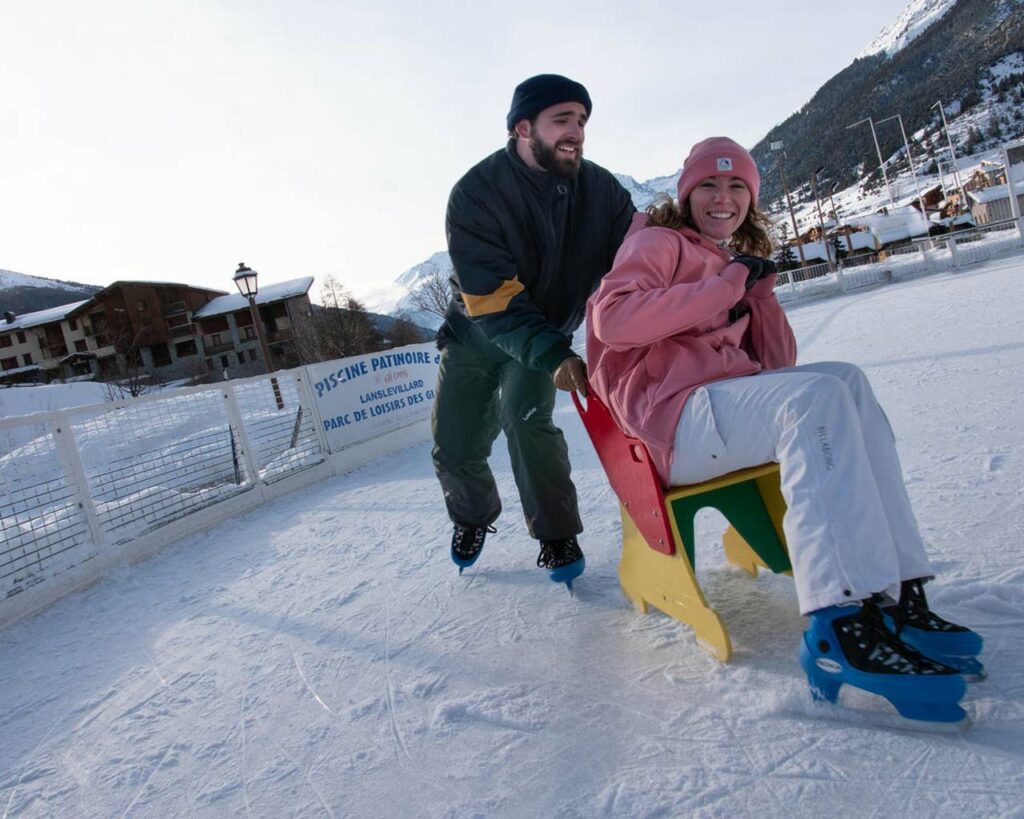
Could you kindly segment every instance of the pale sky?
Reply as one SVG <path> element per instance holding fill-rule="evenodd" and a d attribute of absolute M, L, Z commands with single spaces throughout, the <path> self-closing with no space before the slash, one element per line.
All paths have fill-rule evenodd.
<path fill-rule="evenodd" d="M 120 279 L 178 281 L 235 292 L 230 279 L 239 260 L 258 270 L 263 282 L 332 274 L 357 296 L 372 303 L 407 269 L 445 247 L 444 212 L 449 189 L 468 168 L 505 143 L 504 120 L 515 84 L 544 71 L 565 74 L 587 85 L 595 106 L 586 136 L 585 156 L 612 170 L 641 180 L 674 172 L 695 140 L 726 134 L 749 147 L 809 99 L 820 85 L 845 66 L 903 9 L 904 0 L 797 0 L 534 2 L 236 0 L 0 0 L 0 269 L 101 285 Z"/>

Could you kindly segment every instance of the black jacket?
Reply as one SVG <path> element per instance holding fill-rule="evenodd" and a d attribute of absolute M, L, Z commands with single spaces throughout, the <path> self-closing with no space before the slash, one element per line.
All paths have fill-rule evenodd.
<path fill-rule="evenodd" d="M 513 140 L 508 145 L 477 164 L 454 186 L 449 199 L 446 222 L 449 251 L 453 265 L 452 289 L 454 296 L 437 339 L 441 348 L 451 339 L 509 355 L 527 367 L 552 372 L 571 352 L 571 337 L 584 318 L 586 302 L 612 264 L 635 210 L 628 193 L 610 172 L 584 159 L 577 177 L 570 180 L 529 168 L 516 154 Z"/>

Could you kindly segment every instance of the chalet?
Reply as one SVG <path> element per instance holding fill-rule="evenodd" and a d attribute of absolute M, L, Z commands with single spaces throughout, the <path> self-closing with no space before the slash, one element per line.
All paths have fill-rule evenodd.
<path fill-rule="evenodd" d="M 1002 184 L 968 192 L 968 198 L 971 204 L 971 213 L 976 224 L 980 225 L 1013 219 L 1013 214 L 1007 185 Z M 1014 192 L 1016 196 L 1018 205 L 1018 213 L 1024 213 L 1024 180 L 1018 180 L 1013 183 Z"/>
<path fill-rule="evenodd" d="M 101 378 L 116 378 L 127 367 L 137 367 L 155 378 L 170 379 L 198 375 L 204 370 L 192 314 L 209 301 L 223 295 L 223 291 L 165 282 L 117 281 L 103 289 L 68 313 L 67 320 L 81 324 L 85 336 L 75 343 L 75 350 L 95 356 L 94 374 Z"/>
<path fill-rule="evenodd" d="M 254 375 L 263 371 L 260 346 L 248 301 L 241 294 L 221 295 L 202 306 L 192 317 L 199 328 L 205 362 L 208 369 L 234 376 Z M 283 282 L 260 286 L 255 301 L 271 359 L 267 370 L 296 366 L 304 362 L 299 340 L 300 330 L 312 311 L 307 293 L 313 282 L 313 277 L 304 277 Z"/>

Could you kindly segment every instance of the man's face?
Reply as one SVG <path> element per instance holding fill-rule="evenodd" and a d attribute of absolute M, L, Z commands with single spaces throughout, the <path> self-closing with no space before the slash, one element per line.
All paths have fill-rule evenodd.
<path fill-rule="evenodd" d="M 583 154 L 584 131 L 587 120 L 586 110 L 581 103 L 569 102 L 549 107 L 540 112 L 534 122 L 524 121 L 517 124 L 517 132 L 528 139 L 531 157 L 538 167 L 561 177 L 570 178 L 578 174 Z"/>

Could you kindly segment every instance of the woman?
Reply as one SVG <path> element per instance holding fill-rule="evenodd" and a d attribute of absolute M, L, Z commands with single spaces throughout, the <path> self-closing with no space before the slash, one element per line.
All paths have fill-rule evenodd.
<path fill-rule="evenodd" d="M 666 486 L 690 484 L 765 462 L 779 462 L 782 492 L 788 506 L 784 525 L 801 612 L 811 619 L 800 654 L 815 696 L 834 701 L 843 681 L 888 697 L 905 716 L 955 722 L 965 717 L 957 702 L 965 690 L 961 673 L 980 678 L 982 640 L 976 633 L 938 618 L 928 607 L 922 584 L 932 573 L 903 482 L 891 428 L 862 371 L 842 361 L 796 365 L 796 339 L 774 294 L 775 272 L 766 218 L 755 208 L 761 180 L 752 157 L 734 141 L 719 136 L 696 144 L 683 165 L 676 202 L 665 202 L 637 215 L 610 271 L 588 303 L 587 348 L 591 383 L 626 433 L 644 440 Z"/>

